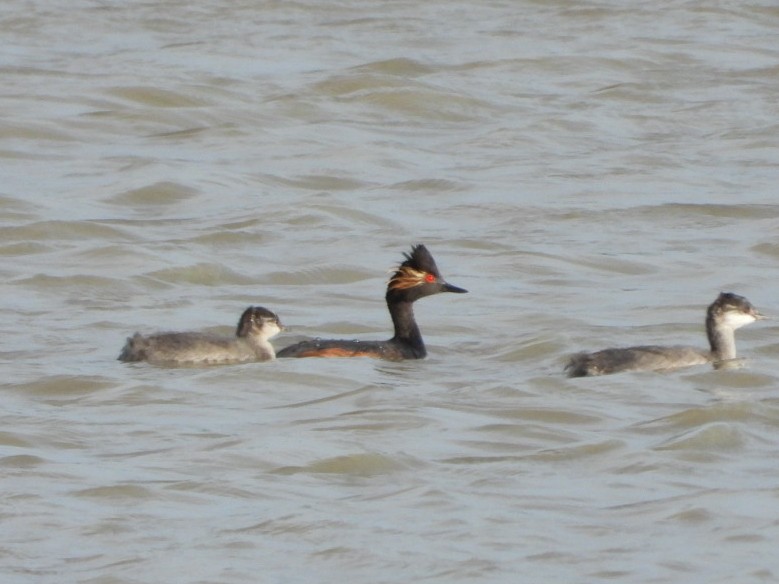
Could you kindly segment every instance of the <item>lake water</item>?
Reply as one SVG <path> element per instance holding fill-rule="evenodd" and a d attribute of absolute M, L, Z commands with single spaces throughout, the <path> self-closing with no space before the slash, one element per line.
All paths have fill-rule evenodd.
<path fill-rule="evenodd" d="M 749 366 L 728 372 L 705 368 L 569 380 L 561 372 L 567 356 L 578 350 L 647 343 L 704 345 L 704 309 L 722 289 L 746 295 L 762 312 L 778 316 L 779 226 L 779 9 L 775 2 L 463 1 L 377 2 L 7 0 L 1 7 L 0 232 L 2 382 L 0 572 L 2 583 L 137 583 L 513 582 L 752 583 L 779 579 L 779 386 L 777 320 L 757 323 L 738 332 L 738 345 Z M 387 338 L 392 334 L 383 296 L 388 273 L 418 241 L 427 244 L 446 279 L 471 293 L 430 297 L 415 305 L 430 357 L 418 362 L 301 359 L 212 368 L 163 368 L 115 361 L 126 336 L 136 331 L 207 329 L 230 333 L 244 307 L 254 303 L 275 310 L 290 329 L 273 340 L 277 348 L 307 337 Z"/>

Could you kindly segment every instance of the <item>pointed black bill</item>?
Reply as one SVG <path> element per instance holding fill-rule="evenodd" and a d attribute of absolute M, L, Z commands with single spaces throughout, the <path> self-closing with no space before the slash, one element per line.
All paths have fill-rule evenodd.
<path fill-rule="evenodd" d="M 468 291 L 462 288 L 457 287 L 447 283 L 444 283 L 442 287 L 442 291 L 444 292 L 461 293 L 467 293 Z"/>

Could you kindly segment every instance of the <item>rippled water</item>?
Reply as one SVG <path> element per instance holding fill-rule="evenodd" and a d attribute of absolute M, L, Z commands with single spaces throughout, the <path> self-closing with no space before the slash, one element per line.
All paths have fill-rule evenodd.
<path fill-rule="evenodd" d="M 774 582 L 777 577 L 779 405 L 777 323 L 767 320 L 738 331 L 739 349 L 750 365 L 735 371 L 691 370 L 570 380 L 561 375 L 566 356 L 579 349 L 652 342 L 704 345 L 703 312 L 721 289 L 745 295 L 763 312 L 779 315 L 775 282 L 778 268 L 779 10 L 774 3 L 464 2 L 120 2 L 12 0 L 1 5 L 0 236 L 3 306 L 0 310 L 3 409 L 0 436 L 2 582 L 158 583 L 351 582 Z M 306 337 L 387 338 L 390 325 L 382 297 L 388 271 L 415 242 L 427 243 L 447 280 L 471 292 L 423 299 L 416 310 L 430 353 L 425 361 L 292 360 L 214 368 L 168 369 L 115 361 L 126 336 L 137 330 L 231 330 L 245 306 L 256 303 L 275 310 L 292 330 L 275 338 L 278 347 Z"/>

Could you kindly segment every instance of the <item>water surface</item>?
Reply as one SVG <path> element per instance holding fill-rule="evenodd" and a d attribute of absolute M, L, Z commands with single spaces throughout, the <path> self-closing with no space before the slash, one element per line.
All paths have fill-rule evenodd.
<path fill-rule="evenodd" d="M 158 583 L 373 582 L 768 582 L 776 580 L 779 414 L 776 324 L 767 320 L 738 331 L 739 348 L 749 367 L 569 380 L 561 375 L 566 356 L 577 350 L 656 342 L 703 345 L 703 310 L 722 289 L 745 295 L 765 313 L 777 314 L 779 140 L 779 10 L 772 4 L 661 2 L 636 7 L 617 2 L 213 2 L 10 2 L 0 7 L 2 90 L 0 220 L 2 412 L 2 582 Z M 293 360 L 215 368 L 166 369 L 115 361 L 125 337 L 136 331 L 209 329 L 229 333 L 245 306 L 257 304 L 276 310 L 291 330 L 275 339 L 279 347 L 306 337 L 386 338 L 391 327 L 382 298 L 388 272 L 417 241 L 427 243 L 447 280 L 471 292 L 424 299 L 415 308 L 430 352 L 425 361 Z"/>

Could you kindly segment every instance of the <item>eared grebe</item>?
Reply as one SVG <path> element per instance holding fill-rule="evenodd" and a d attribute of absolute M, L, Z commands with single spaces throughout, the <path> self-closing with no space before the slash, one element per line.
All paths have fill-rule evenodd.
<path fill-rule="evenodd" d="M 683 346 L 642 346 L 607 349 L 592 353 L 581 353 L 573 356 L 565 369 L 570 377 L 592 376 L 631 371 L 653 371 L 668 370 L 713 362 L 715 367 L 720 367 L 725 362 L 736 358 L 735 336 L 734 330 L 763 318 L 746 298 L 732 293 L 723 293 L 707 308 L 706 330 L 710 346 L 709 351 Z"/>
<path fill-rule="evenodd" d="M 118 359 L 125 362 L 145 361 L 157 364 L 177 364 L 181 365 L 202 364 L 221 364 L 271 360 L 275 358 L 275 351 L 268 340 L 284 329 L 276 314 L 262 307 L 249 307 L 243 313 L 238 324 L 235 337 L 228 337 L 209 333 L 183 332 L 162 333 L 146 336 L 137 333 L 128 339 Z"/>
<path fill-rule="evenodd" d="M 326 340 L 309 340 L 286 347 L 278 352 L 278 357 L 358 357 L 365 356 L 389 360 L 420 359 L 426 357 L 426 350 L 421 334 L 414 317 L 413 304 L 418 299 L 442 292 L 466 293 L 464 289 L 446 283 L 437 268 L 433 257 L 424 245 L 415 245 L 410 254 L 404 254 L 406 259 L 389 280 L 386 293 L 386 301 L 394 325 L 395 335 L 387 341 Z"/>

